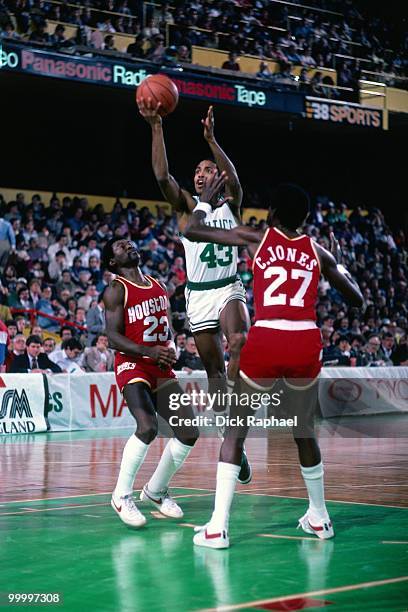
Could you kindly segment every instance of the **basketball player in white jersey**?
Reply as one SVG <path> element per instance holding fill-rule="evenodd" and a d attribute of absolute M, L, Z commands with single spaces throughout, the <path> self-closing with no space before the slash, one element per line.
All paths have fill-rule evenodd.
<path fill-rule="evenodd" d="M 222 389 L 231 391 L 238 374 L 240 351 L 244 344 L 250 323 L 243 284 L 237 275 L 238 247 L 191 242 L 182 235 L 190 216 L 199 202 L 206 179 L 223 172 L 229 177 L 225 187 L 225 193 L 219 195 L 219 204 L 205 220 L 210 226 L 229 230 L 240 224 L 241 218 L 242 189 L 234 165 L 216 141 L 214 133 L 214 118 L 212 105 L 210 105 L 206 118 L 202 120 L 204 135 L 215 161 L 208 159 L 202 160 L 196 167 L 194 177 L 195 196 L 180 186 L 169 172 L 161 118 L 159 114 L 160 104 L 154 107 L 151 98 L 139 100 L 139 111 L 152 128 L 152 163 L 155 176 L 163 195 L 177 213 L 179 230 L 185 250 L 187 271 L 186 308 L 191 330 L 194 335 L 197 348 L 207 373 L 210 384 Z M 246 485 L 251 480 L 251 470 L 244 454 L 239 481 Z M 227 337 L 230 358 L 226 380 L 222 341 L 222 332 Z"/>

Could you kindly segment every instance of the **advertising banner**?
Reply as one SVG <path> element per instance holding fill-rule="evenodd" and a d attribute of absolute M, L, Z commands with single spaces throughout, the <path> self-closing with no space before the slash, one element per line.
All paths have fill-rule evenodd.
<path fill-rule="evenodd" d="M 182 70 L 156 66 L 150 63 L 133 63 L 117 59 L 93 58 L 55 53 L 3 42 L 0 46 L 0 69 L 5 70 L 105 86 L 134 89 L 148 76 L 158 72 L 165 73 L 175 82 L 181 97 L 250 108 L 265 109 L 302 115 L 304 109 L 304 96 L 296 92 L 278 92 L 270 87 L 255 85 L 241 78 L 236 80 Z"/>
<path fill-rule="evenodd" d="M 72 429 L 72 422 L 71 387 L 70 382 L 71 374 L 54 374 L 47 377 L 48 389 L 48 393 L 47 416 L 51 431 L 68 431 Z"/>
<path fill-rule="evenodd" d="M 322 368 L 319 384 L 319 401 L 322 414 L 324 418 L 342 416 L 384 414 L 394 412 L 408 412 L 408 367 L 403 367 L 376 368 Z"/>
<path fill-rule="evenodd" d="M 45 404 L 45 389 L 44 378 L 42 374 L 5 374 L 0 376 L 0 435 L 43 432 L 47 430 L 47 424 L 44 416 Z"/>
<path fill-rule="evenodd" d="M 316 98 L 307 96 L 305 100 L 306 118 L 313 120 L 325 121 L 332 124 L 374 128 L 379 129 L 385 129 L 384 118 L 384 112 L 380 109 L 363 107 L 359 104 L 330 100 L 323 98 Z"/>
<path fill-rule="evenodd" d="M 87 430 L 134 427 L 134 420 L 116 384 L 114 373 L 108 372 L 72 376 L 68 374 L 49 375 L 45 386 L 43 375 L 5 374 L 0 377 L 0 434 L 41 432 L 47 430 L 44 414 L 44 404 L 48 392 L 47 415 L 51 431 Z M 408 413 L 408 368 L 404 367 L 389 368 L 323 368 L 318 385 L 319 403 L 323 418 L 398 413 Z M 189 373 L 178 372 L 178 379 L 183 395 L 173 394 L 169 397 L 159 392 L 157 402 L 165 401 L 177 416 L 179 406 L 186 400 L 191 405 L 194 415 L 204 419 L 214 420 L 214 404 L 220 404 L 219 398 L 208 392 L 206 372 L 201 371 Z M 266 404 L 262 397 L 254 407 L 254 414 L 258 418 L 271 415 L 279 402 L 275 396 L 280 393 L 282 385 L 278 385 L 271 390 L 272 404 Z"/>
<path fill-rule="evenodd" d="M 102 428 L 134 427 L 135 423 L 124 398 L 116 384 L 114 373 L 89 373 L 82 376 L 71 376 L 69 380 L 69 389 L 71 405 L 71 418 L 70 429 L 75 430 Z M 179 381 L 183 390 L 190 394 L 193 389 L 199 391 L 199 387 L 206 386 L 206 372 L 198 372 L 199 376 L 180 373 Z M 198 406 L 197 411 L 204 410 L 205 406 Z"/>

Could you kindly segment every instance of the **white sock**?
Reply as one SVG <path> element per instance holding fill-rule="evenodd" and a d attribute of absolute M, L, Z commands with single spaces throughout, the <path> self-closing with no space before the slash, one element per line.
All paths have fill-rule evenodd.
<path fill-rule="evenodd" d="M 136 475 L 145 458 L 149 446 L 142 442 L 134 433 L 129 439 L 124 447 L 118 480 L 115 489 L 114 493 L 116 497 L 122 497 L 133 492 L 133 486 Z"/>
<path fill-rule="evenodd" d="M 307 467 L 301 466 L 301 472 L 308 492 L 309 500 L 309 509 L 313 517 L 317 519 L 325 517 L 327 513 L 324 496 L 324 474 L 323 463 L 321 462 L 313 467 Z"/>
<path fill-rule="evenodd" d="M 172 477 L 181 467 L 191 451 L 193 447 L 182 443 L 176 438 L 170 439 L 165 448 L 155 471 L 148 483 L 148 488 L 151 493 L 159 493 L 166 490 Z"/>
<path fill-rule="evenodd" d="M 228 378 L 226 380 L 227 392 L 230 394 L 232 394 L 233 391 L 236 383 L 236 381 Z"/>
<path fill-rule="evenodd" d="M 213 533 L 224 530 L 228 530 L 230 512 L 236 484 L 241 467 L 234 464 L 219 462 L 217 467 L 216 490 L 214 510 L 208 528 L 209 532 Z"/>

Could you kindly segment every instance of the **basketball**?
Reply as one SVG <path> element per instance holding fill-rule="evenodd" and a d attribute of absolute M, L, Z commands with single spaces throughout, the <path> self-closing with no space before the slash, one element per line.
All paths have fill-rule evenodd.
<path fill-rule="evenodd" d="M 145 102 L 150 98 L 156 106 L 160 101 L 161 107 L 159 112 L 161 116 L 166 116 L 174 111 L 178 103 L 179 94 L 176 86 L 170 78 L 162 74 L 155 74 L 157 75 L 152 75 L 143 80 L 136 91 L 136 101 L 139 102 L 140 98 L 144 98 Z"/>

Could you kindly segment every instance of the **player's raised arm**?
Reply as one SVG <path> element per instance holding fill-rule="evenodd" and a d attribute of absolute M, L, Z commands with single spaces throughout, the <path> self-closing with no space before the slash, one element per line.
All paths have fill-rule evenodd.
<path fill-rule="evenodd" d="M 149 347 L 142 345 L 138 345 L 124 335 L 125 324 L 124 323 L 124 288 L 120 283 L 114 282 L 104 291 L 103 299 L 105 306 L 106 330 L 109 341 L 110 347 L 131 357 L 137 357 L 146 356 L 156 361 L 159 366 L 172 366 L 175 360 L 172 349 L 162 346 Z"/>
<path fill-rule="evenodd" d="M 188 201 L 191 196 L 179 186 L 177 182 L 169 172 L 168 164 L 161 117 L 159 113 L 160 103 L 154 107 L 151 98 L 147 100 L 141 98 L 138 102 L 139 112 L 151 127 L 152 131 L 152 162 L 153 170 L 161 191 L 163 195 L 176 211 L 182 213 L 189 212 Z"/>
<path fill-rule="evenodd" d="M 319 245 L 315 245 L 318 253 L 321 265 L 321 271 L 331 286 L 340 292 L 351 306 L 361 307 L 364 303 L 364 301 L 360 288 L 349 272 L 342 265 L 337 263 L 341 256 L 338 242 L 331 233 L 331 253 Z"/>
<path fill-rule="evenodd" d="M 226 174 L 224 170 L 218 177 L 214 175 L 206 180 L 201 196 L 202 201 L 197 205 L 186 226 L 184 232 L 184 236 L 189 240 L 193 242 L 203 242 L 220 244 L 232 246 L 243 246 L 258 245 L 263 236 L 263 232 L 256 229 L 241 225 L 231 229 L 227 230 L 220 229 L 209 226 L 204 223 L 207 212 L 211 212 L 212 208 L 221 204 L 217 199 L 219 193 L 226 181 Z"/>
<path fill-rule="evenodd" d="M 208 144 L 211 150 L 218 168 L 220 172 L 225 171 L 228 177 L 228 181 L 226 185 L 226 195 L 230 196 L 229 205 L 233 213 L 237 218 L 241 218 L 240 212 L 243 194 L 237 172 L 234 165 L 220 146 L 216 140 L 214 130 L 215 126 L 213 109 L 210 105 L 206 118 L 201 120 L 204 127 L 204 137 Z"/>

